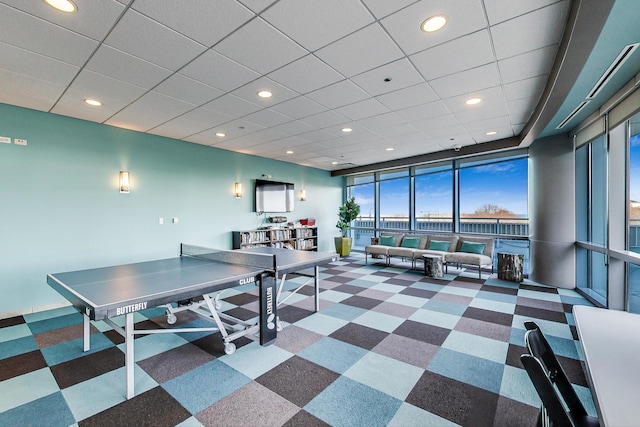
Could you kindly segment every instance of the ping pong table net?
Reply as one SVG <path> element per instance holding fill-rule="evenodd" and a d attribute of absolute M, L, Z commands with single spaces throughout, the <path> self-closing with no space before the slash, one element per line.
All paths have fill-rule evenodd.
<path fill-rule="evenodd" d="M 273 271 L 276 271 L 276 262 L 275 255 L 269 254 L 251 253 L 239 251 L 215 249 L 203 247 L 195 245 L 181 244 L 181 255 L 218 262 L 256 268 Z"/>

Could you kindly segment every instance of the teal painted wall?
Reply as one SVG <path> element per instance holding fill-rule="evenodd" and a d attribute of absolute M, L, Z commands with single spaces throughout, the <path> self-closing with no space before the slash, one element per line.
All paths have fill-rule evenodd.
<path fill-rule="evenodd" d="M 340 234 L 335 227 L 336 215 L 343 193 L 343 179 L 332 177 L 325 171 L 131 131 L 46 113 L 0 104 L 0 136 L 27 139 L 29 145 L 0 144 L 0 318 L 60 304 L 65 301 L 46 284 L 46 274 L 50 273 L 176 256 L 181 242 L 231 249 L 231 230 L 251 229 L 263 225 L 264 217 L 253 212 L 253 180 L 268 172 L 275 180 L 293 182 L 297 191 L 306 188 L 307 202 L 296 201 L 295 212 L 286 215 L 292 220 L 314 216 L 319 227 L 319 251 L 333 251 L 333 237 Z M 131 194 L 120 194 L 118 190 L 118 172 L 127 169 L 131 174 Z M 245 193 L 241 200 L 233 196 L 235 182 L 243 182 Z M 171 222 L 172 217 L 180 218 L 176 225 Z M 164 225 L 159 225 L 159 217 L 164 217 Z"/>

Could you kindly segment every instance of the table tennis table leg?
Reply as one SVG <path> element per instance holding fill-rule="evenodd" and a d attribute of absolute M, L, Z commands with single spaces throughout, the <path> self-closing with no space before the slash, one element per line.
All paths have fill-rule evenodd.
<path fill-rule="evenodd" d="M 126 396 L 128 400 L 134 396 L 134 323 L 133 313 L 127 313 L 125 316 L 125 357 L 126 379 Z"/>
<path fill-rule="evenodd" d="M 85 352 L 90 350 L 90 319 L 88 315 L 87 314 L 83 314 L 83 351 L 86 351 Z"/>
<path fill-rule="evenodd" d="M 319 287 L 319 266 L 315 266 L 314 269 L 314 282 L 315 312 L 317 312 L 320 310 L 319 303 L 319 292 L 320 294 Z"/>

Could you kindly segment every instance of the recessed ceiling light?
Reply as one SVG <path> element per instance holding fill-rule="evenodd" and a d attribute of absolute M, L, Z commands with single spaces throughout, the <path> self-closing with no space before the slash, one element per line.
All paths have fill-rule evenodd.
<path fill-rule="evenodd" d="M 445 25 L 447 21 L 447 17 L 444 15 L 435 15 L 428 18 L 423 22 L 421 26 L 421 30 L 425 32 L 433 32 L 441 29 Z"/>
<path fill-rule="evenodd" d="M 269 98 L 272 96 L 272 92 L 271 92 L 267 90 L 262 90 L 258 92 L 257 95 L 262 98 Z"/>
<path fill-rule="evenodd" d="M 492 136 L 497 134 L 499 132 L 495 131 L 488 131 L 490 132 L 486 132 L 487 137 L 488 136 Z"/>
<path fill-rule="evenodd" d="M 352 132 L 352 128 L 346 127 L 344 128 L 342 128 L 342 132 L 345 133 L 347 133 Z"/>
<path fill-rule="evenodd" d="M 72 13 L 77 11 L 77 7 L 72 1 L 68 0 L 45 0 L 46 3 L 58 10 L 68 13 Z"/>
<path fill-rule="evenodd" d="M 291 150 L 287 150 L 286 153 L 287 154 L 292 154 L 295 152 Z"/>
<path fill-rule="evenodd" d="M 481 102 L 481 99 L 479 98 L 470 98 L 472 99 L 468 99 L 465 103 L 468 105 L 475 105 Z"/>
<path fill-rule="evenodd" d="M 390 147 L 385 149 L 387 150 L 385 151 L 394 151 L 394 148 Z"/>
<path fill-rule="evenodd" d="M 225 133 L 221 132 L 217 132 L 215 135 L 219 137 L 225 137 L 226 135 Z"/>
<path fill-rule="evenodd" d="M 89 105 L 94 106 L 102 106 L 102 104 L 100 101 L 93 99 L 85 99 L 84 102 Z"/>
<path fill-rule="evenodd" d="M 338 163 L 337 161 L 334 161 L 330 164 L 335 165 L 339 164 Z"/>

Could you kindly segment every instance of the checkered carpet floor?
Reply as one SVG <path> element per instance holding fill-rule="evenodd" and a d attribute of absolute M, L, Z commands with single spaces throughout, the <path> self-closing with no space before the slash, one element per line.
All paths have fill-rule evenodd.
<path fill-rule="evenodd" d="M 71 307 L 0 320 L 0 426 L 138 425 L 169 426 L 322 426 L 535 426 L 539 400 L 518 358 L 524 351 L 524 320 L 537 321 L 590 413 L 596 414 L 581 364 L 581 352 L 571 312 L 573 304 L 591 305 L 575 291 L 545 287 L 528 281 L 521 284 L 501 281 L 486 273 L 478 280 L 476 271 L 450 269 L 444 279 L 431 279 L 406 264 L 365 263 L 362 255 L 354 254 L 321 269 L 321 310 L 314 314 L 311 286 L 288 299 L 278 312 L 285 325 L 274 345 L 263 347 L 246 338 L 235 341 L 239 349 L 232 355 L 225 355 L 220 334 L 175 333 L 141 336 L 135 340 L 136 397 L 125 400 L 123 339 L 103 322 L 93 322 L 91 352 L 82 352 L 82 318 Z M 242 319 L 255 319 L 258 308 L 256 286 L 250 285 L 224 292 L 222 310 Z M 168 327 L 162 308 L 136 312 L 137 328 Z M 204 321 L 187 312 L 179 313 L 176 326 L 198 326 Z M 286 288 L 292 289 L 305 278 L 288 275 Z"/>

